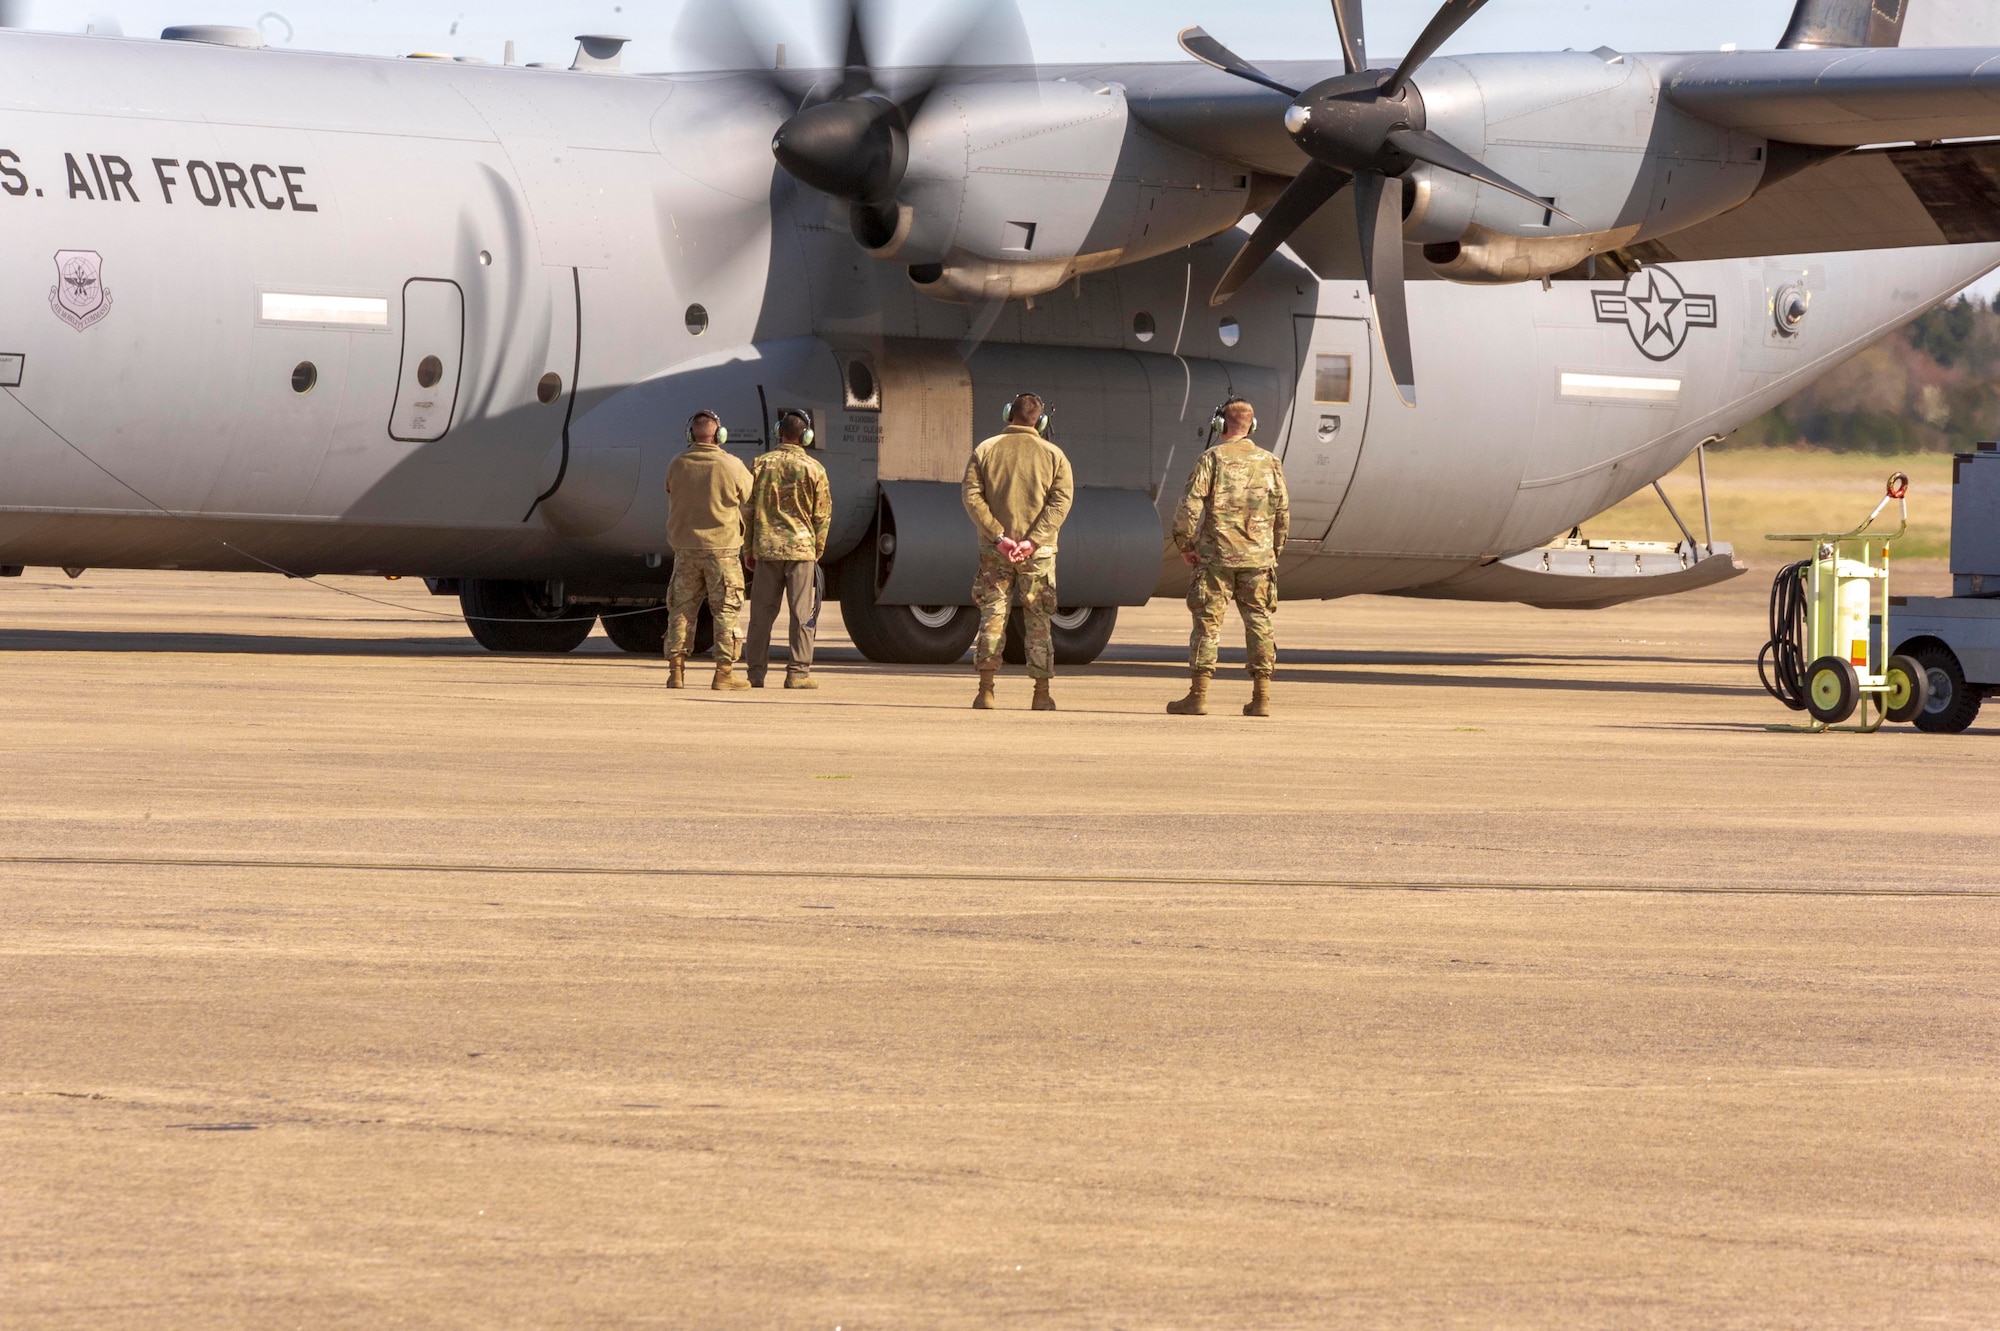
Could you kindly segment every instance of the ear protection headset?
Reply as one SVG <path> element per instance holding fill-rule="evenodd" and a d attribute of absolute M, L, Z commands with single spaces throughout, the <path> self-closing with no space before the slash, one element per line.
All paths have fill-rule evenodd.
<path fill-rule="evenodd" d="M 1027 398 L 1033 397 L 1040 401 L 1039 396 L 1025 391 L 1012 397 L 1003 407 L 1003 424 L 1012 424 L 1016 408 Z M 1034 427 L 1043 437 L 1047 437 L 1052 420 L 1052 411 L 1047 403 L 1043 401 L 1041 414 Z"/>
<path fill-rule="evenodd" d="M 816 435 L 810 415 L 802 409 L 786 407 L 779 412 L 777 420 L 777 429 L 773 432 L 782 436 L 783 423 L 788 417 L 797 420 L 803 428 L 801 442 L 802 446 L 809 448 L 813 445 Z"/>
<path fill-rule="evenodd" d="M 1247 400 L 1237 397 L 1231 397 L 1215 409 L 1210 424 L 1210 432 L 1219 435 L 1224 432 L 1228 424 L 1226 413 L 1228 408 L 1236 404 L 1251 405 Z M 1250 434 L 1254 435 L 1259 427 L 1253 408 L 1253 413 L 1250 425 Z"/>
<path fill-rule="evenodd" d="M 714 441 L 717 445 L 725 445 L 728 440 L 728 431 L 722 424 L 718 415 L 711 410 L 703 409 L 690 416 L 686 424 L 685 436 L 689 444 L 695 443 L 694 423 L 704 417 L 716 423 L 717 429 Z"/>

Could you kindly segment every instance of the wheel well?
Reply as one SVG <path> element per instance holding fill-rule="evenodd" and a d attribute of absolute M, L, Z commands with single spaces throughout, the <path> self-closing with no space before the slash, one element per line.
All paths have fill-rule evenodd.
<path fill-rule="evenodd" d="M 1894 648 L 1894 654 L 1902 654 L 1913 655 L 1922 650 L 1934 648 L 1949 652 L 1957 659 L 1948 644 L 1933 635 L 1918 635 L 1902 642 Z"/>

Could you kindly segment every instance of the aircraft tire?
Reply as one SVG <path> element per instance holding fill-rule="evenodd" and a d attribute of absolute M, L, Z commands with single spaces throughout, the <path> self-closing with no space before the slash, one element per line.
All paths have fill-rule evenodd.
<path fill-rule="evenodd" d="M 607 636 L 622 651 L 637 655 L 662 656 L 670 617 L 665 605 L 654 609 L 633 613 L 633 607 L 609 607 L 604 610 L 600 621 Z M 702 657 L 712 650 L 714 641 L 713 618 L 705 604 L 697 617 L 693 654 Z"/>
<path fill-rule="evenodd" d="M 875 601 L 873 560 L 856 557 L 844 560 L 838 576 L 839 598 L 844 624 L 857 649 L 870 660 L 888 664 L 948 664 L 961 660 L 977 635 L 977 612 L 973 606 L 916 607 L 881 605 Z"/>
<path fill-rule="evenodd" d="M 1118 614 L 1117 606 L 1084 609 L 1063 608 L 1052 620 L 1051 631 L 1055 664 L 1062 666 L 1080 666 L 1092 664 L 1107 647 L 1115 630 Z M 1026 654 L 1023 616 L 1018 606 L 1010 613 L 1004 647 L 1004 658 L 1010 665 L 1026 665 Z"/>
<path fill-rule="evenodd" d="M 466 579 L 461 583 L 460 600 L 470 632 L 481 645 L 491 651 L 512 654 L 560 654 L 572 651 L 588 637 L 596 621 L 595 611 L 579 605 L 551 614 L 531 596 L 528 583 L 514 580 Z"/>

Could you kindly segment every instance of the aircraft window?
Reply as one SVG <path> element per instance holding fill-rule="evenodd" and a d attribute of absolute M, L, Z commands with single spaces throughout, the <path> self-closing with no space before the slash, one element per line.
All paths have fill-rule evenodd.
<path fill-rule="evenodd" d="M 479 264 L 483 267 L 490 267 L 493 261 L 493 257 L 490 251 L 483 250 L 479 252 L 478 259 Z"/>
<path fill-rule="evenodd" d="M 420 387 L 427 389 L 434 387 L 440 382 L 443 374 L 443 364 L 436 355 L 423 357 L 417 369 L 417 379 Z"/>
<path fill-rule="evenodd" d="M 684 316 L 686 329 L 691 335 L 699 336 L 707 331 L 709 324 L 709 314 L 701 304 L 691 304 L 687 309 Z"/>
<path fill-rule="evenodd" d="M 870 364 L 864 359 L 857 358 L 849 362 L 845 377 L 846 405 L 849 410 L 881 410 L 880 387 Z"/>
<path fill-rule="evenodd" d="M 316 366 L 311 361 L 302 361 L 294 369 L 291 376 L 291 386 L 294 392 L 302 395 L 310 392 L 317 385 L 318 373 Z"/>
<path fill-rule="evenodd" d="M 1352 387 L 1352 357 L 1347 355 L 1323 355 L 1316 356 L 1314 399 L 1316 403 L 1344 404 L 1350 402 Z"/>
<path fill-rule="evenodd" d="M 1157 331 L 1154 316 L 1142 310 L 1133 317 L 1133 333 L 1136 339 L 1143 343 L 1150 342 L 1155 336 Z"/>
<path fill-rule="evenodd" d="M 1235 347 L 1241 339 L 1241 327 L 1239 322 L 1232 317 L 1221 319 L 1218 328 L 1218 336 L 1224 347 Z"/>
<path fill-rule="evenodd" d="M 561 376 L 554 372 L 549 372 L 540 379 L 537 389 L 537 400 L 544 405 L 552 404 L 560 398 L 563 390 L 563 382 Z"/>

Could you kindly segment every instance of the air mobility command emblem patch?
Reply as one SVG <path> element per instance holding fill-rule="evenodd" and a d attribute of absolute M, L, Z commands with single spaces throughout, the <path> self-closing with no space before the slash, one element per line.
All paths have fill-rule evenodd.
<path fill-rule="evenodd" d="M 55 259 L 58 281 L 49 294 L 50 305 L 55 314 L 79 332 L 86 330 L 106 317 L 112 304 L 112 296 L 102 283 L 102 257 L 95 251 L 63 250 L 56 253 Z"/>

